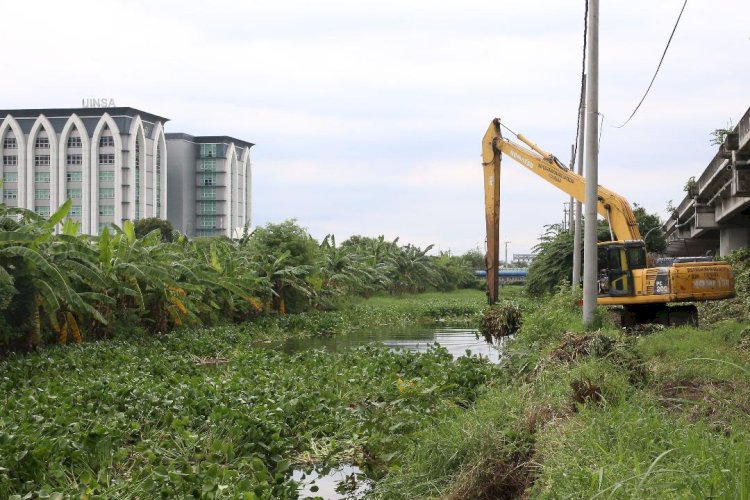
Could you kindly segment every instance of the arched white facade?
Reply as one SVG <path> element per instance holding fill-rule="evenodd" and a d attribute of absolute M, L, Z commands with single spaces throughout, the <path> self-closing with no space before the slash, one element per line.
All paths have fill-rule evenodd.
<path fill-rule="evenodd" d="M 25 206 L 33 210 L 38 206 L 49 206 L 52 214 L 60 204 L 57 194 L 57 190 L 50 187 L 57 185 L 59 159 L 58 158 L 58 137 L 49 119 L 41 114 L 37 119 L 30 131 L 26 146 L 26 154 L 28 161 L 26 165 L 25 180 L 26 185 L 25 192 Z M 35 172 L 46 172 L 50 172 L 50 180 L 46 182 L 35 182 Z M 46 135 L 49 141 L 48 148 L 36 148 L 36 138 Z M 49 191 L 49 199 L 35 199 L 35 193 L 36 189 L 43 190 Z M 37 158 L 48 157 L 47 164 L 37 165 Z M 21 190 L 19 185 L 19 198 L 21 195 Z"/>
<path fill-rule="evenodd" d="M 3 172 L 8 171 L 6 187 L 8 191 L 8 204 L 38 211 L 42 215 L 54 213 L 69 197 L 72 202 L 68 217 L 80 221 L 82 233 L 98 234 L 101 227 L 114 224 L 121 226 L 123 220 L 155 216 L 166 217 L 167 153 L 164 125 L 166 119 L 130 108 L 116 108 L 100 109 L 77 108 L 71 109 L 17 110 L 2 111 L 3 119 L 0 123 L 0 147 L 4 159 Z M 138 210 L 135 209 L 135 145 L 137 139 L 140 151 L 137 164 L 139 172 Z M 16 140 L 6 143 L 3 139 L 12 136 Z M 156 180 L 157 160 L 160 178 Z M 159 185 L 158 195 L 153 190 Z"/>
<path fill-rule="evenodd" d="M 100 215 L 101 198 L 100 194 L 102 185 L 111 181 L 100 181 L 102 168 L 102 155 L 114 154 L 112 167 L 114 174 L 114 181 L 112 181 L 114 214 L 111 218 L 114 224 L 121 225 L 123 198 L 122 182 L 123 178 L 123 143 L 120 130 L 113 118 L 106 112 L 100 119 L 92 135 L 91 146 L 91 160 L 88 170 L 88 177 L 90 184 L 89 211 L 89 234 L 99 234 L 99 224 L 106 221 L 110 216 Z M 113 138 L 114 146 L 100 146 L 102 136 L 109 136 Z M 110 185 L 105 185 L 104 189 L 109 189 Z"/>
<path fill-rule="evenodd" d="M 81 231 L 88 234 L 91 229 L 91 222 L 89 217 L 84 217 L 83 207 L 89 206 L 91 193 L 90 184 L 91 142 L 83 122 L 77 115 L 72 114 L 61 131 L 59 143 L 59 171 L 57 188 L 60 205 L 68 198 L 68 189 L 80 189 L 81 199 L 72 199 L 71 215 L 81 222 Z M 67 172 L 81 172 L 80 187 L 77 180 L 67 181 Z M 80 137 L 81 146 L 69 146 L 68 141 L 72 137 Z M 68 157 L 81 156 L 81 163 L 79 167 L 77 163 L 68 163 Z M 75 215 L 78 206 L 81 211 L 79 215 Z"/>
<path fill-rule="evenodd" d="M 16 167 L 0 164 L 4 176 L 5 171 L 12 172 L 16 172 L 16 184 L 3 182 L 0 191 L 3 195 L 2 200 L 4 202 L 9 203 L 13 206 L 24 206 L 22 197 L 24 196 L 26 187 L 25 183 L 26 159 L 26 139 L 19 124 L 11 115 L 7 115 L 0 125 L 0 147 L 3 158 L 15 156 L 16 160 Z M 16 141 L 16 147 L 8 149 L 4 148 L 4 140 L 11 135 Z M 15 189 L 15 200 L 6 199 L 6 194 L 5 190 Z"/>
<path fill-rule="evenodd" d="M 162 124 L 158 123 L 155 128 L 153 135 L 153 150 L 152 154 L 153 160 L 153 174 L 154 182 L 152 203 L 155 217 L 166 219 L 167 215 L 167 153 L 166 140 Z"/>
<path fill-rule="evenodd" d="M 245 226 L 250 227 L 252 219 L 251 217 L 252 177 L 250 158 L 250 148 L 245 147 L 243 151 L 242 160 L 242 170 L 244 179 L 242 195 L 242 199 L 244 202 L 244 211 L 242 224 L 243 230 Z"/>

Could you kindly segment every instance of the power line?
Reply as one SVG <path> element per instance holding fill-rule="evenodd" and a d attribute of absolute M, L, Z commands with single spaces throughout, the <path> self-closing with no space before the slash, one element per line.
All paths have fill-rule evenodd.
<path fill-rule="evenodd" d="M 584 93 L 585 89 L 584 81 L 585 82 L 586 55 L 587 43 L 587 29 L 588 7 L 588 0 L 585 0 L 584 26 L 583 37 L 582 69 L 581 72 L 581 86 L 579 102 L 575 144 L 573 152 L 573 161 L 574 163 L 577 156 L 578 151 L 577 151 L 579 139 L 581 120 L 580 121 L 581 110 L 584 104 L 585 97 Z"/>
<path fill-rule="evenodd" d="M 625 122 L 620 125 L 610 125 L 615 128 L 623 128 L 632 119 L 644 101 L 650 90 L 658 74 L 666 54 L 686 6 L 688 0 L 685 0 L 676 21 L 667 43 L 652 79 L 639 103 L 638 104 Z"/>

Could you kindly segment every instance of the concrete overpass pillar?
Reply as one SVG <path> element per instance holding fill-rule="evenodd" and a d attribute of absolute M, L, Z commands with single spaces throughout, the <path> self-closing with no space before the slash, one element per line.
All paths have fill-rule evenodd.
<path fill-rule="evenodd" d="M 720 227 L 720 255 L 725 256 L 734 250 L 750 247 L 750 228 L 744 227 Z"/>

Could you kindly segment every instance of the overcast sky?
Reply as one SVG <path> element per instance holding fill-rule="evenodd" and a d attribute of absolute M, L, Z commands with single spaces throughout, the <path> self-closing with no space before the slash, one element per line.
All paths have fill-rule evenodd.
<path fill-rule="evenodd" d="M 129 106 L 171 118 L 166 131 L 233 136 L 253 143 L 253 225 L 295 218 L 318 239 L 333 232 L 340 241 L 354 234 L 386 237 L 461 253 L 484 244 L 480 140 L 492 118 L 498 117 L 568 163 L 575 133 L 581 74 L 584 1 L 325 1 L 107 1 L 27 2 L 5 0 L 0 7 L 0 44 L 3 48 L 1 108 L 76 107 L 88 97 L 113 98 L 118 106 Z M 610 126 L 624 121 L 641 98 L 653 74 L 684 0 L 601 2 L 600 49 L 600 110 L 603 114 L 599 182 L 664 217 L 667 199 L 679 204 L 687 178 L 699 175 L 714 155 L 709 132 L 741 118 L 750 104 L 750 3 L 746 0 L 689 1 L 657 80 L 639 112 L 625 129 Z M 510 241 L 509 253 L 528 253 L 546 224 L 560 222 L 567 197 L 507 158 L 502 169 L 501 241 Z"/>

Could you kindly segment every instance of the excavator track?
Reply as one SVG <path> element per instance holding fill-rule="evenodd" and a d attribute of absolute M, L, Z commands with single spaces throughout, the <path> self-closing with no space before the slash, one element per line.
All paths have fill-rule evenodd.
<path fill-rule="evenodd" d="M 666 326 L 698 326 L 698 316 L 697 307 L 692 304 L 671 305 L 661 304 L 644 304 L 646 305 L 628 306 L 624 306 L 611 309 L 616 321 L 619 321 L 620 327 L 629 328 L 637 325 L 646 324 L 660 324 Z"/>

